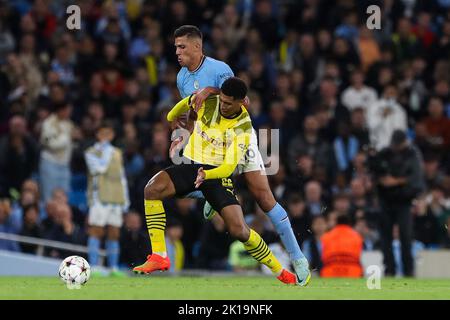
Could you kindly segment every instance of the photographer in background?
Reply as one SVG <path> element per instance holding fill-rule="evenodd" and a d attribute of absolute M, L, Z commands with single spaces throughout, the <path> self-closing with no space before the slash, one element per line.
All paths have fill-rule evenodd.
<path fill-rule="evenodd" d="M 411 251 L 411 247 L 413 228 L 413 217 L 411 213 L 411 207 L 413 199 L 421 193 L 425 187 L 421 155 L 420 150 L 408 142 L 405 132 L 401 130 L 395 130 L 392 135 L 390 146 L 376 153 L 372 149 L 369 153 L 369 167 L 374 176 L 378 191 L 381 211 L 380 218 L 380 227 L 382 238 L 382 248 L 384 256 L 385 272 L 387 276 L 395 276 L 395 265 L 392 247 L 393 227 L 396 223 L 399 225 L 402 261 L 403 263 L 405 276 L 413 276 L 413 260 Z"/>

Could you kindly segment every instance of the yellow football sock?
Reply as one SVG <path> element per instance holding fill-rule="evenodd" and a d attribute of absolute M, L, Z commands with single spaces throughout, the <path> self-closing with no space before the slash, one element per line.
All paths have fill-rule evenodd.
<path fill-rule="evenodd" d="M 146 221 L 148 231 L 150 238 L 153 253 L 157 253 L 162 255 L 166 255 L 165 231 L 166 223 L 166 216 L 162 202 L 163 201 L 157 200 L 145 200 L 144 202 Z"/>
<path fill-rule="evenodd" d="M 261 263 L 267 266 L 274 274 L 278 276 L 281 272 L 283 268 L 279 261 L 268 247 L 264 240 L 254 230 L 250 229 L 250 236 L 248 240 L 244 244 L 245 249 L 249 252 L 251 256 Z"/>

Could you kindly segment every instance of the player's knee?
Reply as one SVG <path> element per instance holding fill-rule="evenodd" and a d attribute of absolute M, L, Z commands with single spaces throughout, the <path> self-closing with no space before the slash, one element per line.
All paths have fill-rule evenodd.
<path fill-rule="evenodd" d="M 168 190 L 170 183 L 170 178 L 166 171 L 160 171 L 150 179 L 150 180 L 147 184 L 144 189 L 144 198 L 147 200 L 161 200 L 166 197 L 172 193 Z"/>
<path fill-rule="evenodd" d="M 116 241 L 119 240 L 120 236 L 120 229 L 117 227 L 109 226 L 107 232 L 107 236 L 108 240 Z"/>
<path fill-rule="evenodd" d="M 145 186 L 144 191 L 144 198 L 147 200 L 159 200 L 161 197 L 162 192 L 164 191 L 164 187 L 163 184 L 157 181 L 152 181 L 152 180 Z"/>
<path fill-rule="evenodd" d="M 97 238 L 98 239 L 102 239 L 104 235 L 104 228 L 102 227 L 94 226 L 90 226 L 88 229 L 88 235 L 91 237 Z"/>

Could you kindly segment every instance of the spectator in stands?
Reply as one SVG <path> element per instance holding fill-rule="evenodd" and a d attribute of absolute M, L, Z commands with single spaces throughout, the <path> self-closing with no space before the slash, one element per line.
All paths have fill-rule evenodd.
<path fill-rule="evenodd" d="M 337 170 L 337 174 L 343 174 L 346 178 L 351 175 L 352 163 L 353 160 L 360 148 L 358 139 L 351 134 L 351 128 L 350 123 L 344 122 L 340 122 L 337 126 L 337 135 L 333 142 L 333 153 L 335 161 L 334 166 Z"/>
<path fill-rule="evenodd" d="M 39 151 L 36 142 L 27 130 L 27 122 L 24 116 L 16 115 L 9 120 L 9 133 L 0 139 L 0 180 L 1 184 L 0 188 L 2 195 L 9 195 L 12 189 L 19 191 L 24 181 L 29 178 L 37 171 L 38 157 Z"/>
<path fill-rule="evenodd" d="M 39 186 L 35 180 L 31 179 L 28 179 L 23 182 L 21 189 L 20 198 L 19 202 L 15 201 L 12 205 L 12 209 L 14 210 L 20 211 L 22 206 L 32 204 L 36 204 L 39 209 L 39 222 L 46 218 L 47 214 L 45 208 L 45 203 L 41 200 Z M 22 199 L 24 194 L 28 194 L 30 193 L 34 196 L 28 196 L 28 201 L 22 201 L 25 199 Z M 17 214 L 21 217 L 24 215 L 20 212 Z"/>
<path fill-rule="evenodd" d="M 199 237 L 204 218 L 202 216 L 201 211 L 198 207 L 193 199 L 184 198 L 182 199 L 177 199 L 175 211 L 173 217 L 180 223 L 183 230 L 181 239 L 184 247 L 184 262 L 185 268 L 192 268 L 195 264 L 193 255 L 195 250 L 197 250 L 199 243 Z"/>
<path fill-rule="evenodd" d="M 370 140 L 373 147 L 378 151 L 389 145 L 393 131 L 397 129 L 400 129 L 404 131 L 407 129 L 407 120 L 406 113 L 402 107 L 396 102 L 397 94 L 397 88 L 392 84 L 385 87 L 382 98 L 368 107 L 367 114 L 367 121 L 370 134 Z"/>
<path fill-rule="evenodd" d="M 358 28 L 357 24 L 358 16 L 356 12 L 352 10 L 343 16 L 343 20 L 341 24 L 336 27 L 335 34 L 337 37 L 341 37 L 346 39 L 350 41 L 354 41 L 356 38 L 358 34 Z"/>
<path fill-rule="evenodd" d="M 298 171 L 299 160 L 298 158 L 302 155 L 309 155 L 315 163 L 323 165 L 324 167 L 328 167 L 330 154 L 328 143 L 319 136 L 319 124 L 316 117 L 312 116 L 307 116 L 305 119 L 303 124 L 304 128 L 302 133 L 300 133 L 291 140 L 288 150 L 289 171 L 294 174 Z"/>
<path fill-rule="evenodd" d="M 446 232 L 445 230 L 447 218 L 450 217 L 450 198 L 445 196 L 445 190 L 442 183 L 442 185 L 435 185 L 430 188 L 430 191 L 426 197 L 427 210 L 435 217 L 436 217 L 438 222 L 439 228 L 439 233 L 442 234 Z"/>
<path fill-rule="evenodd" d="M 444 78 L 440 79 L 437 79 L 433 89 L 433 94 L 441 99 L 444 105 L 444 113 L 448 116 L 446 117 L 450 117 L 450 87 L 449 80 L 448 80 Z M 450 21 L 445 24 L 448 25 L 448 32 L 450 32 Z M 448 41 L 449 45 L 448 45 L 450 48 L 450 41 Z"/>
<path fill-rule="evenodd" d="M 124 215 L 124 224 L 121 231 L 120 242 L 120 266 L 127 269 L 134 265 L 135 261 L 140 261 L 145 260 L 147 253 L 152 251 L 151 250 L 147 232 L 142 231 L 142 221 L 140 215 L 135 211 L 131 211 Z"/>
<path fill-rule="evenodd" d="M 114 104 L 119 102 L 120 97 L 124 94 L 125 86 L 125 81 L 120 69 L 119 65 L 116 63 L 111 63 L 107 65 L 102 69 L 103 85 L 102 90 L 104 94 L 110 98 L 112 103 L 108 106 L 113 106 Z M 116 113 L 108 108 L 107 108 L 109 112 L 106 113 L 115 115 Z"/>
<path fill-rule="evenodd" d="M 23 221 L 23 217 L 24 213 L 23 209 L 28 206 L 33 205 L 38 206 L 38 198 L 37 200 L 36 195 L 33 191 L 26 189 L 24 189 L 20 194 L 20 199 L 19 197 L 18 201 L 14 202 L 11 207 L 11 219 L 13 219 L 19 227 L 19 229 L 22 229 Z"/>
<path fill-rule="evenodd" d="M 321 258 L 322 256 L 322 249 L 321 238 L 326 232 L 328 227 L 326 222 L 326 218 L 322 215 L 319 215 L 312 218 L 311 227 L 312 234 L 309 238 L 304 241 L 302 246 L 302 250 L 310 263 L 310 270 L 317 270 L 319 273 L 323 266 Z"/>
<path fill-rule="evenodd" d="M 373 31 L 364 24 L 360 26 L 359 31 L 358 37 L 356 45 L 359 52 L 359 56 L 361 61 L 361 66 L 364 71 L 366 71 L 376 62 L 380 59 L 381 55 L 380 51 L 379 44 L 375 39 Z"/>
<path fill-rule="evenodd" d="M 410 63 L 405 63 L 399 71 L 400 75 L 400 79 L 397 86 L 399 89 L 398 101 L 406 110 L 409 119 L 416 121 L 423 117 L 424 111 L 422 105 L 425 104 L 425 100 L 428 94 L 424 81 L 422 60 L 416 59 Z"/>
<path fill-rule="evenodd" d="M 323 200 L 322 190 L 322 186 L 318 182 L 313 180 L 307 183 L 304 190 L 306 207 L 309 213 L 313 216 L 321 214 L 324 212 L 326 206 Z"/>
<path fill-rule="evenodd" d="M 443 101 L 438 97 L 435 96 L 430 98 L 427 109 L 429 115 L 422 121 L 424 122 L 427 134 L 427 140 L 430 142 L 434 149 L 440 151 L 440 154 L 450 150 L 450 119 L 445 115 Z"/>
<path fill-rule="evenodd" d="M 362 218 L 366 219 L 371 228 L 375 228 L 377 224 L 379 214 L 377 206 L 373 198 L 369 192 L 368 188 L 364 180 L 360 178 L 354 178 L 350 184 L 350 199 L 351 203 L 350 208 L 350 215 L 353 223 Z M 359 213 L 361 216 L 357 217 Z"/>
<path fill-rule="evenodd" d="M 57 188 L 53 190 L 51 199 L 60 204 L 69 205 L 71 208 L 73 221 L 83 229 L 84 229 L 85 225 L 86 225 L 86 221 L 85 221 L 87 217 L 86 214 L 81 211 L 78 207 L 70 205 L 68 199 L 68 197 L 65 191 L 61 188 Z"/>
<path fill-rule="evenodd" d="M 445 231 L 446 231 L 441 242 L 442 246 L 447 249 L 450 249 L 450 216 L 449 216 L 446 221 L 445 224 Z"/>
<path fill-rule="evenodd" d="M 166 237 L 167 249 L 167 253 L 170 258 L 171 264 L 169 271 L 170 273 L 178 272 L 184 268 L 185 254 L 185 250 L 183 244 L 181 240 L 183 233 L 183 227 L 180 221 L 173 218 L 167 221 Z"/>
<path fill-rule="evenodd" d="M 16 41 L 11 32 L 8 28 L 11 28 L 2 21 L 0 24 L 0 37 L 1 41 L 0 50 L 0 63 L 2 63 L 5 59 L 7 54 L 13 51 L 15 47 L 15 43 Z"/>
<path fill-rule="evenodd" d="M 70 49 L 64 44 L 62 44 L 56 48 L 56 52 L 55 57 L 51 64 L 51 70 L 57 73 L 60 80 L 64 85 L 69 86 L 73 84 L 76 80 L 75 75 L 75 71 L 73 63 L 70 59 Z"/>
<path fill-rule="evenodd" d="M 347 83 L 349 78 L 349 71 L 357 68 L 360 64 L 360 59 L 358 54 L 355 49 L 354 45 L 348 40 L 342 37 L 335 37 L 333 43 L 332 49 L 331 58 L 336 61 L 341 75 L 343 80 Z"/>
<path fill-rule="evenodd" d="M 198 256 L 196 256 L 197 267 L 201 269 L 208 269 L 217 271 L 224 270 L 231 270 L 228 261 L 229 248 L 232 242 L 231 238 L 226 231 L 224 221 L 220 217 L 216 216 L 212 218 L 211 223 L 205 224 L 200 235 L 200 246 Z"/>
<path fill-rule="evenodd" d="M 281 163 L 280 162 L 279 167 L 277 173 L 268 177 L 269 179 L 270 187 L 273 192 L 275 198 L 279 203 L 282 199 L 285 200 L 290 192 L 290 188 L 287 187 L 287 179 L 285 166 Z"/>
<path fill-rule="evenodd" d="M 338 215 L 337 211 L 333 210 L 331 210 L 326 213 L 327 229 L 327 231 L 329 231 L 333 229 L 337 224 L 337 219 Z"/>
<path fill-rule="evenodd" d="M 341 122 L 350 122 L 350 113 L 348 109 L 342 105 L 339 99 L 338 95 L 339 91 L 338 84 L 336 79 L 330 76 L 326 76 L 320 81 L 319 88 L 317 95 L 316 100 L 319 106 L 325 109 L 329 117 L 329 121 L 328 128 L 326 128 L 326 134 L 325 138 L 329 141 L 332 141 L 337 131 L 337 124 Z"/>
<path fill-rule="evenodd" d="M 0 232 L 14 234 L 18 234 L 20 230 L 20 225 L 15 221 L 11 217 L 11 208 L 9 199 L 3 197 L 0 201 Z M 16 251 L 20 251 L 18 243 L 14 241 L 6 240 L 0 240 L 0 249 L 3 250 Z"/>
<path fill-rule="evenodd" d="M 431 23 L 432 23 L 431 18 L 432 18 L 430 13 L 426 11 L 420 11 L 417 18 L 416 23 L 411 30 L 421 44 L 424 49 L 428 49 L 434 42 L 436 37 L 435 33 L 433 31 Z"/>
<path fill-rule="evenodd" d="M 351 204 L 349 195 L 346 193 L 338 193 L 333 197 L 332 206 L 333 211 L 336 211 L 338 215 L 349 215 L 350 212 L 350 208 Z"/>
<path fill-rule="evenodd" d="M 365 152 L 359 152 L 355 157 L 353 163 L 354 170 L 353 174 L 353 178 L 360 178 L 369 193 L 372 188 L 372 184 L 367 165 L 367 156 Z"/>
<path fill-rule="evenodd" d="M 15 91 L 15 94 L 9 97 L 12 100 L 20 97 L 25 103 L 25 111 L 29 112 L 31 106 L 35 104 L 40 90 L 43 85 L 43 78 L 42 73 L 39 67 L 39 61 L 35 54 L 35 43 L 34 38 L 30 33 L 22 37 L 20 44 L 20 51 L 18 56 L 12 55 L 7 58 L 12 59 L 18 58 L 17 62 L 11 61 L 11 63 L 15 64 L 14 69 L 15 72 L 20 72 L 20 68 L 23 70 L 23 74 L 18 74 L 16 79 L 20 81 L 16 89 L 23 90 L 23 95 L 19 94 L 20 91 Z"/>
<path fill-rule="evenodd" d="M 320 273 L 321 277 L 345 277 L 358 278 L 362 276 L 363 272 L 360 261 L 363 248 L 363 239 L 358 233 L 351 228 L 349 216 L 344 214 L 337 217 L 337 224 L 334 228 L 323 235 L 321 239 L 322 245 L 322 258 L 323 266 Z"/>
<path fill-rule="evenodd" d="M 65 204 L 56 204 L 56 210 L 54 218 L 54 224 L 52 228 L 48 232 L 44 237 L 50 240 L 58 241 L 76 245 L 86 245 L 86 235 L 82 229 L 72 221 L 72 214 L 71 210 L 69 206 Z M 79 252 L 69 250 L 52 248 L 53 249 L 47 249 L 46 255 L 55 258 L 61 259 L 71 255 L 80 255 Z"/>
<path fill-rule="evenodd" d="M 260 95 L 257 92 L 253 91 L 248 93 L 248 97 L 251 102 L 252 107 L 248 110 L 250 114 L 252 119 L 252 124 L 256 131 L 257 130 L 263 125 L 267 124 L 269 121 L 268 115 L 264 112 Z"/>
<path fill-rule="evenodd" d="M 288 212 L 293 230 L 299 244 L 302 244 L 304 240 L 308 238 L 310 234 L 309 228 L 312 220 L 312 216 L 310 212 L 307 208 L 301 196 L 298 193 L 294 193 L 289 196 L 287 204 L 287 212 Z"/>
<path fill-rule="evenodd" d="M 416 199 L 412 208 L 412 213 L 414 216 L 413 220 L 414 232 L 414 239 L 420 241 L 427 248 L 436 248 L 439 243 L 440 229 L 438 223 L 438 219 L 428 207 L 425 196 L 421 196 Z"/>
<path fill-rule="evenodd" d="M 364 72 L 361 70 L 355 70 L 351 75 L 351 86 L 347 87 L 342 93 L 341 99 L 343 105 L 351 111 L 358 107 L 362 108 L 366 113 L 366 108 L 376 102 L 377 98 L 377 94 L 374 89 L 364 84 Z"/>
<path fill-rule="evenodd" d="M 368 221 L 364 218 L 359 218 L 354 225 L 354 230 L 358 232 L 362 238 L 363 240 L 363 250 L 366 251 L 379 250 L 381 247 L 379 238 L 379 234 L 373 229 L 369 227 Z"/>
<path fill-rule="evenodd" d="M 423 166 L 424 166 L 424 172 L 426 185 L 428 189 L 432 188 L 433 186 L 437 186 L 442 184 L 445 178 L 445 174 L 442 168 L 440 168 L 441 158 L 437 153 L 430 151 L 425 150 Z"/>
<path fill-rule="evenodd" d="M 52 36 L 56 30 L 57 24 L 57 18 L 50 9 L 49 5 L 43 0 L 38 0 L 33 3 L 31 11 L 28 13 L 33 20 L 36 24 L 36 32 L 39 40 L 42 40 L 46 45 L 50 45 L 50 40 Z"/>
<path fill-rule="evenodd" d="M 43 234 L 41 226 L 39 223 L 39 210 L 38 206 L 34 205 L 29 205 L 23 209 L 23 226 L 20 232 L 21 235 L 36 238 L 42 238 Z M 38 246 L 31 244 L 20 243 L 22 253 L 36 254 L 37 252 Z"/>
<path fill-rule="evenodd" d="M 249 17 L 244 15 L 245 16 L 239 16 L 235 6 L 231 3 L 225 5 L 222 12 L 216 16 L 214 20 L 214 24 L 219 24 L 224 35 L 224 42 L 232 51 L 236 49 L 240 41 L 245 38 L 247 30 L 249 23 Z"/>
<path fill-rule="evenodd" d="M 70 119 L 72 106 L 66 102 L 62 102 L 53 106 L 53 112 L 43 123 L 40 141 L 42 145 L 42 149 L 40 157 L 39 172 L 43 201 L 47 201 L 51 196 L 53 189 L 60 187 L 69 192 L 71 174 L 69 166 L 72 152 L 72 140 L 73 124 Z"/>
<path fill-rule="evenodd" d="M 58 207 L 58 203 L 54 200 L 50 200 L 46 203 L 45 207 L 46 213 L 46 218 L 45 218 L 41 221 L 41 225 L 43 230 L 43 233 L 44 237 L 52 230 L 55 225 L 55 220 L 57 213 Z"/>
<path fill-rule="evenodd" d="M 304 32 L 300 37 L 298 46 L 296 48 L 296 53 L 294 56 L 294 67 L 303 70 L 304 74 L 304 78 L 305 86 L 308 86 L 316 80 L 317 76 L 317 72 L 319 68 L 323 62 L 323 57 L 316 54 L 317 49 L 316 48 L 314 35 L 309 32 Z"/>
<path fill-rule="evenodd" d="M 404 61 L 412 58 L 417 51 L 419 46 L 417 40 L 412 31 L 412 27 L 411 23 L 410 18 L 406 17 L 402 17 L 398 19 L 396 27 L 396 32 L 392 34 L 392 42 L 394 46 L 395 58 L 396 62 Z"/>

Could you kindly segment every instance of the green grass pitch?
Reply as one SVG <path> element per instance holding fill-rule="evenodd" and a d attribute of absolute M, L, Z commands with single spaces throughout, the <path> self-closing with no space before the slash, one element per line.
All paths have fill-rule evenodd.
<path fill-rule="evenodd" d="M 333 279 L 313 278 L 308 287 L 287 286 L 270 277 L 241 276 L 219 277 L 145 276 L 122 278 L 93 278 L 79 290 L 69 290 L 56 276 L 51 278 L 41 277 L 0 277 L 0 299 L 111 299 L 182 300 L 210 299 L 219 300 L 268 300 L 285 299 L 292 300 L 339 299 L 441 299 L 450 300 L 450 279 L 433 280 L 417 279 L 405 279 L 385 278 L 381 280 L 381 289 L 368 290 L 365 279 Z"/>

